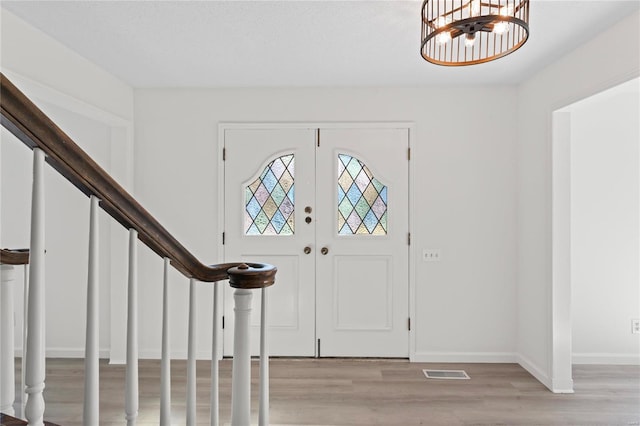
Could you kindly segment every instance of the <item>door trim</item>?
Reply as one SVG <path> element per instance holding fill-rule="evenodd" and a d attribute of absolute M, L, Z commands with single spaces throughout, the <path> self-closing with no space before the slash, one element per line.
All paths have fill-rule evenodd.
<path fill-rule="evenodd" d="M 222 262 L 224 250 L 222 235 L 225 230 L 225 215 L 224 194 L 225 182 L 223 152 L 225 139 L 225 131 L 236 129 L 321 129 L 371 129 L 376 128 L 387 129 L 392 128 L 407 129 L 409 150 L 413 148 L 413 139 L 415 132 L 415 122 L 410 121 L 368 122 L 327 122 L 323 121 L 315 122 L 218 122 L 217 149 L 217 214 L 218 235 L 217 242 L 218 263 Z M 409 346 L 408 350 L 410 362 L 416 362 L 416 329 L 418 325 L 416 319 L 415 276 L 416 260 L 419 256 L 413 240 L 408 248 L 408 272 L 409 280 L 408 299 L 408 308 L 409 316 L 412 320 L 409 332 Z M 413 235 L 413 227 L 412 214 L 414 207 L 415 192 L 414 175 L 411 160 L 408 165 L 409 180 L 408 197 L 408 215 L 409 233 Z M 222 359 L 222 328 L 218 331 L 219 341 L 219 347 L 218 359 Z M 220 315 L 223 316 L 223 309 L 219 309 Z M 219 318 L 218 324 L 222 324 L 221 318 Z"/>

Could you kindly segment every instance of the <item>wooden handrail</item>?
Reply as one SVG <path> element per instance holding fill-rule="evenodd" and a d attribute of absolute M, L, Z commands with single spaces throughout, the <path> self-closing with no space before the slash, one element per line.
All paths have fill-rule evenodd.
<path fill-rule="evenodd" d="M 5 76 L 0 72 L 0 83 L 1 124 L 31 149 L 39 148 L 44 151 L 48 163 L 87 196 L 94 195 L 100 200 L 100 207 L 127 229 L 134 229 L 138 231 L 138 238 L 153 251 L 162 257 L 171 259 L 171 264 L 187 277 L 206 282 L 221 281 L 233 276 L 234 286 L 242 288 L 257 288 L 270 286 L 274 282 L 276 269 L 273 265 L 254 263 L 249 263 L 247 268 L 236 268 L 241 263 L 230 263 L 215 265 L 204 265 L 175 238 L 145 209 L 31 101 Z"/>
<path fill-rule="evenodd" d="M 29 262 L 29 249 L 0 249 L 0 264 L 11 265 L 27 265 Z"/>

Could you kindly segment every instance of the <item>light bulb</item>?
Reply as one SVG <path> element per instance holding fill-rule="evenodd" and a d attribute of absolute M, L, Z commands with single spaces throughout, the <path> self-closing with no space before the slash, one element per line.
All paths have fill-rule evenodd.
<path fill-rule="evenodd" d="M 493 29 L 493 33 L 498 34 L 503 34 L 509 31 L 509 26 L 507 22 L 502 21 L 494 24 Z"/>
<path fill-rule="evenodd" d="M 475 33 L 467 33 L 465 37 L 465 46 L 468 47 L 473 47 L 475 43 Z"/>
<path fill-rule="evenodd" d="M 445 44 L 451 40 L 451 33 L 448 31 L 446 31 L 441 33 L 436 36 L 436 42 L 439 44 Z"/>

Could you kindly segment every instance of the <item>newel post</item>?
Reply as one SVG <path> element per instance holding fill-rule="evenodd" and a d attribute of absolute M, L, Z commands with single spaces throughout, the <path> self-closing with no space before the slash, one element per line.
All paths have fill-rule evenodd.
<path fill-rule="evenodd" d="M 234 310 L 235 315 L 234 346 L 232 372 L 232 416 L 231 421 L 232 425 L 250 425 L 250 390 L 251 386 L 250 347 L 250 318 L 252 294 L 248 289 L 237 288 L 234 292 L 234 301 L 235 305 Z"/>
<path fill-rule="evenodd" d="M 235 309 L 234 350 L 232 372 L 232 413 L 231 422 L 232 426 L 245 426 L 250 424 L 251 413 L 250 406 L 251 382 L 250 335 L 251 289 L 263 289 L 274 284 L 276 268 L 270 265 L 250 263 L 252 264 L 241 264 L 228 270 L 230 286 L 236 289 L 234 293 Z M 268 393 L 266 376 L 261 378 L 261 403 L 260 424 L 268 420 L 268 408 L 263 405 L 269 399 L 264 393 Z M 262 362 L 266 362 L 265 355 L 266 343 L 264 339 L 261 345 L 262 353 Z M 260 370 L 263 374 L 267 373 L 268 369 L 263 366 Z M 264 327 L 261 327 L 261 333 L 264 333 Z M 261 321 L 266 321 L 264 315 Z"/>

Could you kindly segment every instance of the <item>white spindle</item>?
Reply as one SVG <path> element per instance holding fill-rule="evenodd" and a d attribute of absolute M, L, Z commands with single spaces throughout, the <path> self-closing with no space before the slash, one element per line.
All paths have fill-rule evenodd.
<path fill-rule="evenodd" d="M 250 352 L 250 318 L 252 294 L 250 290 L 237 288 L 234 293 L 235 313 L 234 346 L 232 372 L 232 413 L 231 422 L 232 426 L 246 426 L 250 424 L 250 399 L 251 377 Z"/>
<path fill-rule="evenodd" d="M 160 413 L 160 426 L 171 425 L 171 379 L 170 356 L 169 346 L 170 344 L 170 332 L 169 327 L 170 321 L 168 283 L 168 279 L 170 259 L 164 257 L 163 290 L 162 333 L 161 377 L 161 390 Z"/>
<path fill-rule="evenodd" d="M 189 309 L 188 332 L 188 350 L 187 373 L 187 402 L 186 409 L 187 426 L 194 426 L 196 423 L 196 356 L 195 351 L 196 335 L 196 280 L 192 278 L 190 281 L 189 296 Z"/>
<path fill-rule="evenodd" d="M 27 343 L 28 317 L 28 300 L 29 278 L 29 264 L 24 265 L 24 277 L 23 300 L 23 318 L 22 341 L 21 375 L 21 387 L 20 418 L 26 418 L 25 408 L 28 394 L 26 392 L 26 365 Z"/>
<path fill-rule="evenodd" d="M 258 422 L 259 426 L 265 426 L 269 425 L 269 364 L 268 341 L 268 337 L 267 332 L 268 328 L 267 315 L 267 288 L 261 288 L 261 296 L 260 351 L 260 385 L 259 417 Z"/>
<path fill-rule="evenodd" d="M 210 422 L 211 426 L 219 426 L 219 373 L 218 350 L 218 299 L 218 282 L 215 281 L 213 291 L 213 323 L 212 328 L 213 332 L 212 339 L 212 349 L 211 372 L 211 391 L 210 410 L 211 418 Z"/>
<path fill-rule="evenodd" d="M 28 301 L 28 309 L 29 313 L 27 343 L 26 390 L 28 397 L 25 412 L 29 425 L 42 426 L 45 407 L 43 393 L 45 385 L 45 365 L 44 328 L 45 320 L 44 316 L 45 308 L 45 220 L 44 211 L 45 207 L 44 186 L 44 152 L 38 148 L 34 148 L 32 200 L 31 213 L 30 262 L 30 279 Z"/>
<path fill-rule="evenodd" d="M 85 356 L 84 389 L 83 426 L 99 425 L 99 297 L 99 242 L 98 199 L 94 196 L 90 196 L 89 250 L 87 291 Z"/>
<path fill-rule="evenodd" d="M 138 320 L 137 295 L 138 297 L 137 280 L 137 238 L 138 232 L 134 229 L 129 229 L 129 259 L 128 284 L 127 336 L 126 363 L 126 375 L 125 379 L 126 383 L 125 400 L 125 417 L 127 421 L 127 426 L 135 426 L 137 421 L 139 400 L 138 393 L 138 328 L 137 324 Z"/>
<path fill-rule="evenodd" d="M 15 354 L 14 345 L 14 304 L 13 290 L 15 275 L 15 267 L 11 265 L 0 265 L 0 376 L 0 412 L 13 416 L 15 413 L 13 406 L 15 399 L 15 371 L 14 358 Z"/>

